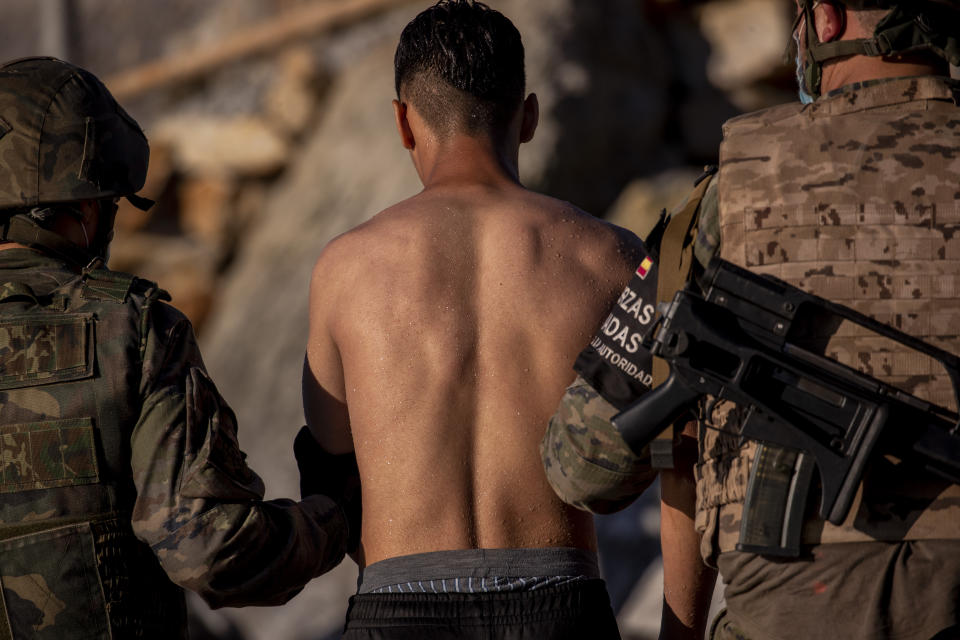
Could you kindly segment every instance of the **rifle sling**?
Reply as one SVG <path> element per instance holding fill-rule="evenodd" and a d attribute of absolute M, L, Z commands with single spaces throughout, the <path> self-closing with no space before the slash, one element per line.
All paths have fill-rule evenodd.
<path fill-rule="evenodd" d="M 661 303 L 670 302 L 676 293 L 685 287 L 690 275 L 693 255 L 693 241 L 700 204 L 715 172 L 716 167 L 706 168 L 704 173 L 698 180 L 695 188 L 682 208 L 670 216 L 660 242 L 659 252 L 657 298 L 658 308 Z M 672 468 L 672 453 L 674 437 L 674 429 L 667 428 L 649 445 L 654 466 L 658 468 Z M 669 368 L 665 360 L 654 356 L 652 363 L 653 386 L 661 385 L 669 375 Z"/>
<path fill-rule="evenodd" d="M 672 300 L 676 292 L 684 288 L 689 279 L 693 255 L 693 240 L 700 204 L 715 172 L 715 168 L 709 168 L 698 181 L 695 188 L 682 208 L 670 216 L 663 234 L 659 249 L 657 301 L 658 305 Z M 654 387 L 663 382 L 667 377 L 669 370 L 664 360 L 654 357 L 653 364 Z"/>

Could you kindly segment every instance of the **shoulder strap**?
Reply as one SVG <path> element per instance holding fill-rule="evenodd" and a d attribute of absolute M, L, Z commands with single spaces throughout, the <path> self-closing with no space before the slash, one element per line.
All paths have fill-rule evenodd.
<path fill-rule="evenodd" d="M 126 301 L 130 293 L 139 293 L 149 302 L 157 299 L 162 300 L 170 300 L 169 294 L 154 282 L 140 278 L 131 274 L 110 270 L 104 267 L 101 260 L 96 260 L 83 270 L 83 284 L 81 290 L 81 298 L 122 303 Z"/>
<path fill-rule="evenodd" d="M 708 166 L 695 184 L 695 188 L 682 208 L 670 216 L 665 228 L 659 249 L 657 303 L 669 302 L 677 292 L 685 286 L 691 270 L 693 255 L 693 240 L 696 230 L 697 214 L 706 190 L 717 171 L 717 166 Z M 669 370 L 664 360 L 654 357 L 652 372 L 655 386 L 666 379 Z"/>
<path fill-rule="evenodd" d="M 128 274 L 110 271 L 102 268 L 84 269 L 84 280 L 81 290 L 81 297 L 88 300 L 105 301 L 120 303 L 124 303 L 137 277 Z"/>

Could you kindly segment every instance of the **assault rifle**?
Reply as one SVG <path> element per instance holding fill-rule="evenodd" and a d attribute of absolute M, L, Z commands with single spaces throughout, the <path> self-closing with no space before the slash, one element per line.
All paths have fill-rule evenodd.
<path fill-rule="evenodd" d="M 781 497 L 764 489 L 770 478 L 750 476 L 745 514 L 752 508 L 751 500 L 776 503 L 781 511 L 780 530 L 754 545 L 746 528 L 741 528 L 741 550 L 795 556 L 799 551 L 800 526 L 814 464 L 819 473 L 821 491 L 820 516 L 837 525 L 845 521 L 869 457 L 885 452 L 923 467 L 955 483 L 960 483 L 960 425 L 957 414 L 875 379 L 816 352 L 811 337 L 846 320 L 940 362 L 951 381 L 957 399 L 960 358 L 855 311 L 803 291 L 771 276 L 761 276 L 719 259 L 712 260 L 701 281 L 703 295 L 691 286 L 677 293 L 645 338 L 644 346 L 670 364 L 669 378 L 612 419 L 629 446 L 638 453 L 705 396 L 733 401 L 743 410 L 739 436 L 766 444 L 774 453 L 790 455 L 775 462 L 782 468 L 785 461 L 793 469 L 780 479 Z"/>

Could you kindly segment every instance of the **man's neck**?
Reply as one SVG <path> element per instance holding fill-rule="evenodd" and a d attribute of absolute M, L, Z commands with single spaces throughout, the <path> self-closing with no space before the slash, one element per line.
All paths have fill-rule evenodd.
<path fill-rule="evenodd" d="M 949 76 L 949 68 L 945 64 L 932 64 L 924 60 L 906 58 L 898 60 L 858 55 L 824 64 L 821 86 L 821 94 L 826 94 L 838 88 L 859 82 L 900 77 L 933 76 Z"/>
<path fill-rule="evenodd" d="M 519 184 L 517 149 L 509 150 L 497 145 L 488 137 L 475 137 L 459 135 L 440 142 L 423 154 L 418 170 L 425 189 L 462 184 L 487 184 L 493 186 L 512 184 Z"/>

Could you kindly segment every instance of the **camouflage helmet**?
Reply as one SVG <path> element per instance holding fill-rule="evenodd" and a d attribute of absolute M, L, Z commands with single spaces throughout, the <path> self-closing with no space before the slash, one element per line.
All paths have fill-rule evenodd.
<path fill-rule="evenodd" d="M 920 52 L 932 53 L 954 65 L 960 65 L 960 0 L 835 0 L 834 4 L 843 5 L 855 10 L 890 9 L 877 25 L 871 38 L 820 42 L 815 29 L 806 28 L 806 50 L 803 65 L 803 78 L 806 91 L 816 98 L 820 94 L 823 63 L 832 59 L 854 55 L 863 55 L 879 57 L 893 57 Z M 820 0 L 797 0 L 799 10 L 794 31 L 802 17 L 808 25 L 813 24 L 813 10 Z"/>
<path fill-rule="evenodd" d="M 0 66 L 0 156 L 3 160 L 0 170 L 0 209 L 31 207 L 39 205 L 126 196 L 136 206 L 144 208 L 153 203 L 134 194 L 144 186 L 149 156 L 149 147 L 145 136 L 139 126 L 117 103 L 105 86 L 90 72 L 55 58 L 33 57 L 13 61 Z"/>

